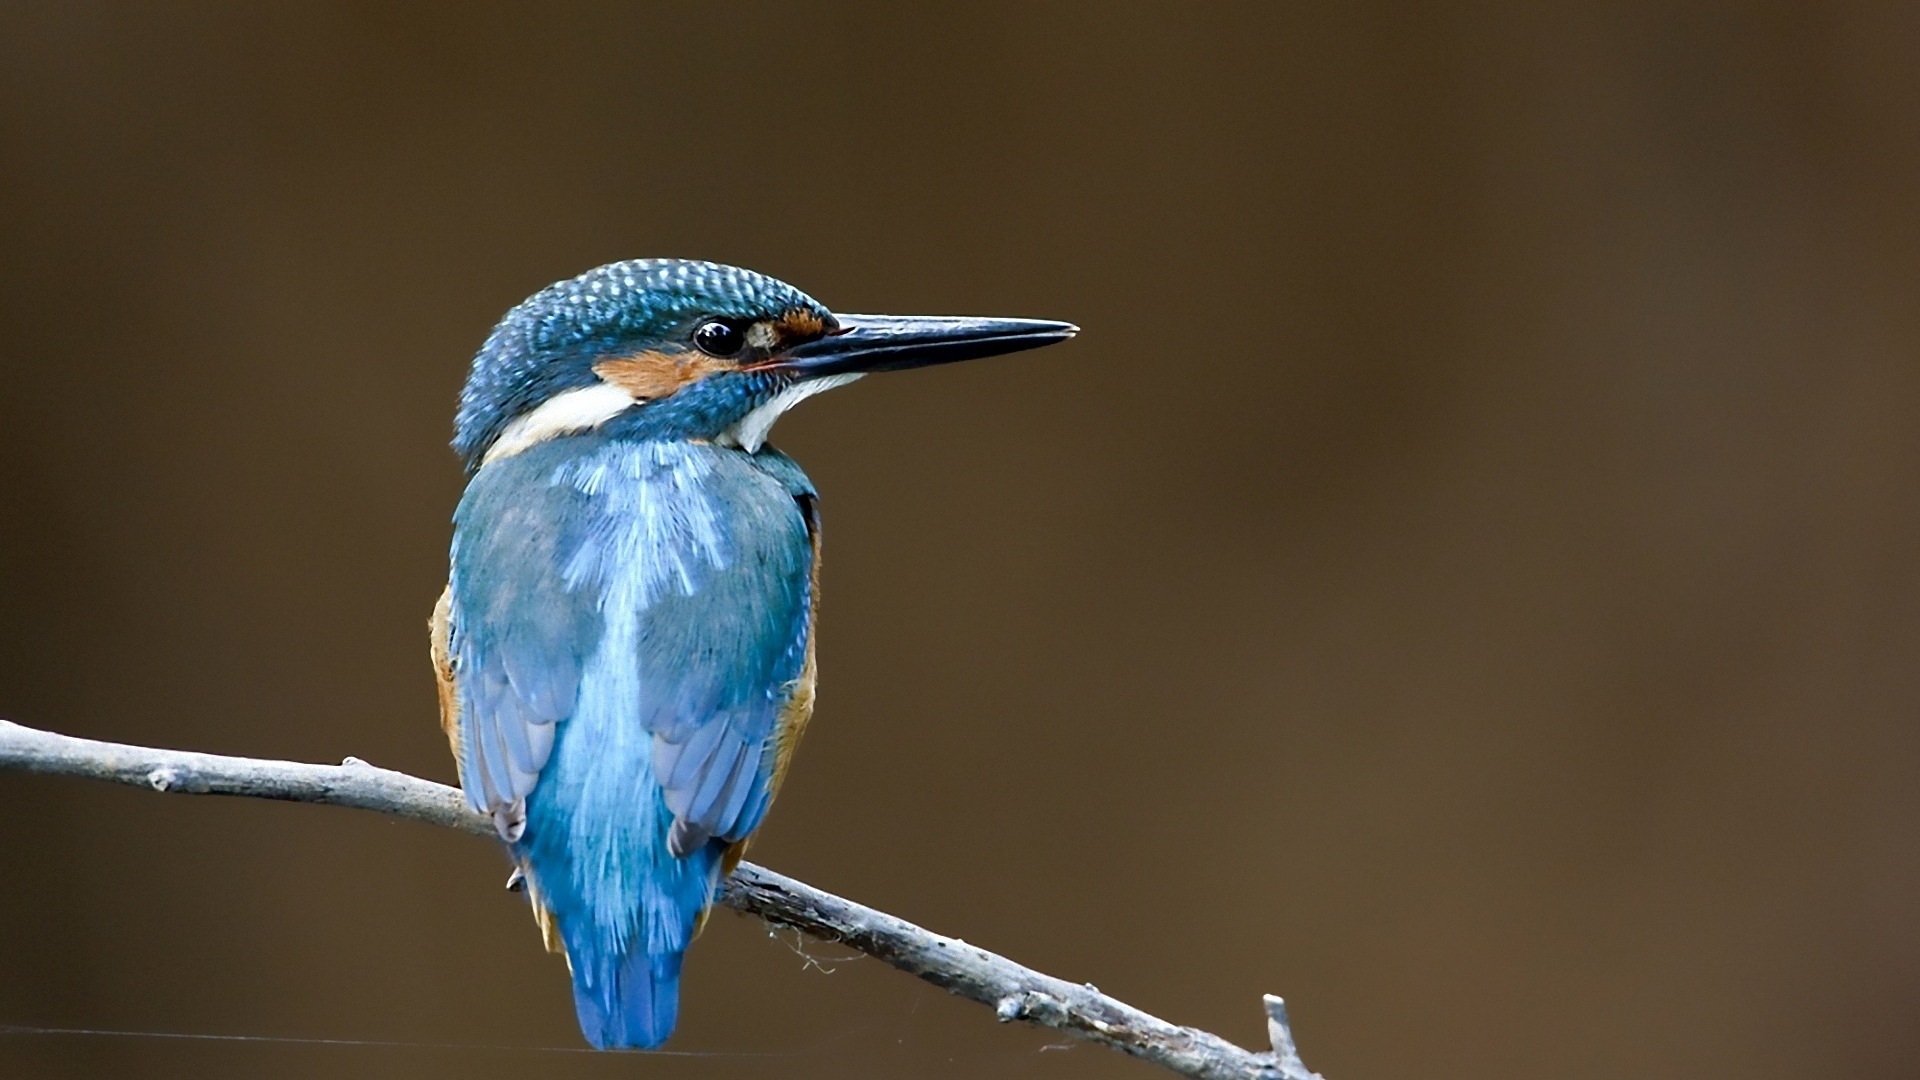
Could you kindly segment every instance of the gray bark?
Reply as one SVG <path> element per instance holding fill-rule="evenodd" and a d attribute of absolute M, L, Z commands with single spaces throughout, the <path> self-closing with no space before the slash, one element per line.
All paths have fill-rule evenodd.
<path fill-rule="evenodd" d="M 1075 984 L 1028 968 L 959 939 L 944 936 L 744 861 L 723 885 L 720 904 L 825 941 L 841 943 L 963 997 L 991 1007 L 1001 1022 L 1019 1021 L 1054 1029 L 1131 1054 L 1181 1075 L 1208 1080 L 1319 1080 L 1300 1062 L 1281 998 L 1264 998 L 1272 1050 L 1251 1052 L 1208 1032 L 1167 1022 L 1099 992 L 1092 984 Z M 0 768 L 111 781 L 163 792 L 241 796 L 355 807 L 488 837 L 496 836 L 491 819 L 470 809 L 457 789 L 352 759 L 333 766 L 156 749 L 63 736 L 0 720 Z"/>

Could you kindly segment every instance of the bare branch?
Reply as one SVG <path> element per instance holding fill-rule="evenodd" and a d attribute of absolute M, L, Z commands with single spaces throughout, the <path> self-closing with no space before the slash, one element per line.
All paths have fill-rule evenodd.
<path fill-rule="evenodd" d="M 992 1007 L 1000 1021 L 1020 1021 L 1059 1030 L 1136 1056 L 1182 1075 L 1207 1080 L 1319 1080 L 1300 1061 L 1280 998 L 1265 997 L 1272 1051 L 1252 1052 L 1204 1031 L 1169 1023 L 1083 985 L 1048 976 L 960 940 L 946 937 L 752 864 L 742 863 L 723 887 L 720 902 L 739 911 L 832 942 L 839 942 L 963 997 Z M 111 781 L 165 792 L 243 796 L 355 807 L 488 837 L 496 835 L 490 819 L 469 809 L 459 790 L 349 758 L 339 767 L 156 749 L 63 736 L 0 720 L 0 768 Z"/>

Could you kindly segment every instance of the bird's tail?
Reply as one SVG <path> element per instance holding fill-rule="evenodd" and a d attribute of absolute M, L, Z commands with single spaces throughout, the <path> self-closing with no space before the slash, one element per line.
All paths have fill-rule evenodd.
<path fill-rule="evenodd" d="M 537 790 L 526 835 L 516 848 L 543 933 L 551 947 L 557 935 L 570 969 L 577 1016 L 584 1038 L 597 1049 L 655 1048 L 667 1040 L 676 1024 L 683 953 L 691 943 L 699 917 L 712 902 L 724 844 L 717 839 L 681 858 L 668 853 L 661 830 L 613 825 L 607 850 L 626 859 L 610 867 L 591 850 L 584 857 L 568 845 L 579 824 L 578 816 L 556 819 L 552 806 L 540 804 Z M 582 861 L 596 867 L 596 873 L 581 874 Z M 666 819 L 665 808 L 660 806 L 651 821 Z"/>
<path fill-rule="evenodd" d="M 568 951 L 578 1023 L 585 1037 L 596 1049 L 653 1048 L 664 1042 L 674 1029 L 677 1015 L 682 952 L 649 953 L 638 943 L 632 943 L 624 953 L 597 949 L 597 943 L 568 941 Z"/>

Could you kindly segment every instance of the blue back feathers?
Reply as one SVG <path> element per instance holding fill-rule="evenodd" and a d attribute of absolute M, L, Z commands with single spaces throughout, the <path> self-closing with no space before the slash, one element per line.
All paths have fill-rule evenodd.
<path fill-rule="evenodd" d="M 755 454 L 656 428 L 663 407 L 717 410 L 727 403 L 702 401 L 699 386 L 585 432 L 548 440 L 481 465 L 487 448 L 509 420 L 564 389 L 590 384 L 595 358 L 653 346 L 707 315 L 758 319 L 796 308 L 826 310 L 788 285 L 747 271 L 705 263 L 649 260 L 613 264 L 544 290 L 509 313 L 486 340 L 462 396 L 454 443 L 473 475 L 455 516 L 449 643 L 457 682 L 462 784 L 477 808 L 516 814 L 513 850 L 558 926 L 571 966 L 578 1017 L 587 1039 L 598 1047 L 657 1046 L 674 1027 L 682 954 L 711 899 L 725 850 L 760 824 L 770 802 L 778 723 L 802 676 L 810 627 L 812 545 L 803 500 L 813 489 L 796 464 L 768 447 Z"/>
<path fill-rule="evenodd" d="M 656 1045 L 672 1029 L 680 956 L 711 897 L 724 849 L 757 827 L 770 801 L 775 725 L 802 672 L 808 632 L 811 546 L 799 497 L 812 494 L 802 473 L 774 450 L 755 455 L 698 443 L 591 435 L 541 444 L 480 471 L 457 511 L 452 580 L 457 637 L 453 646 L 463 699 L 464 783 L 477 806 L 497 797 L 526 799 L 526 829 L 515 847 L 561 929 L 573 970 L 579 1015 L 589 1040 L 600 1046 Z M 669 849 L 677 826 L 680 856 Z"/>

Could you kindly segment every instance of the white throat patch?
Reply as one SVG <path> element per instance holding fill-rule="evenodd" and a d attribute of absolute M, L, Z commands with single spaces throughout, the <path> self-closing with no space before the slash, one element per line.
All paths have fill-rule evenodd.
<path fill-rule="evenodd" d="M 482 460 L 482 465 L 517 454 L 545 440 L 594 428 L 638 403 L 630 392 L 607 382 L 562 392 L 509 423 L 488 449 Z"/>
<path fill-rule="evenodd" d="M 862 377 L 864 373 L 856 372 L 825 376 L 796 383 L 782 390 L 769 400 L 755 408 L 720 435 L 717 441 L 724 446 L 734 446 L 751 453 L 758 452 L 764 444 L 774 424 L 784 412 L 808 397 L 827 390 L 846 385 Z"/>

